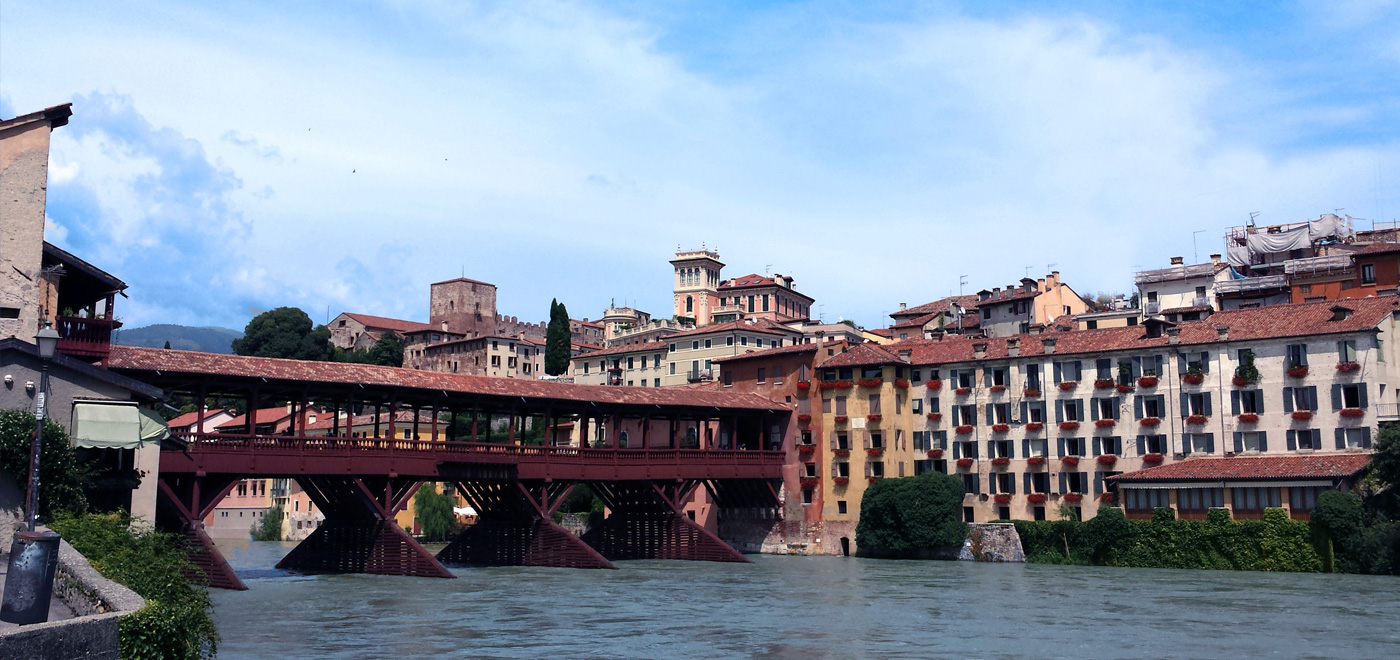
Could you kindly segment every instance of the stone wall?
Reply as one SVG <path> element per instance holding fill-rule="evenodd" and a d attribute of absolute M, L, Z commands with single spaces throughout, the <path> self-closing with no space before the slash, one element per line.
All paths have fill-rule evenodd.
<path fill-rule="evenodd" d="M 840 556 L 847 551 L 852 555 L 856 554 L 855 531 L 856 523 L 852 521 L 821 521 L 781 520 L 751 516 L 737 516 L 726 514 L 721 516 L 719 524 L 719 537 L 741 552 L 752 553 L 792 555 L 831 555 Z M 841 543 L 843 538 L 847 539 L 846 548 Z"/>
<path fill-rule="evenodd" d="M 0 213 L 5 218 L 0 224 L 0 311 L 0 339 L 14 336 L 31 342 L 39 327 L 40 274 L 43 248 L 50 124 L 48 120 L 39 120 L 0 131 Z"/>
<path fill-rule="evenodd" d="M 962 561 L 999 562 L 1025 562 L 1025 556 L 1019 535 L 1013 523 L 969 523 L 968 536 L 958 557 Z"/>

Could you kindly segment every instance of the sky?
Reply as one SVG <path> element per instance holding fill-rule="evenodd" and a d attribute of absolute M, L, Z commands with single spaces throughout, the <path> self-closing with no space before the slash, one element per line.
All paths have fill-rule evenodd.
<path fill-rule="evenodd" d="M 1356 227 L 1400 219 L 1400 0 L 1244 3 L 1044 2 L 461 2 L 442 0 L 197 3 L 0 2 L 0 117 L 71 101 L 74 117 L 53 135 L 46 238 L 127 281 L 129 298 L 116 307 L 128 328 L 164 322 L 242 328 L 257 311 L 297 305 L 321 323 L 344 310 L 426 321 L 429 283 L 463 275 L 498 284 L 498 312 L 534 321 L 547 319 L 550 299 L 563 301 L 574 318 L 597 318 L 612 301 L 669 316 L 674 251 L 704 247 L 719 250 L 727 278 L 768 271 L 792 276 L 823 318 L 883 327 L 902 301 L 912 305 L 1057 271 L 1078 293 L 1130 292 L 1133 271 L 1221 252 L 1223 232 L 1257 214 L 1259 224 L 1297 222 L 1335 211 L 1355 218 Z"/>

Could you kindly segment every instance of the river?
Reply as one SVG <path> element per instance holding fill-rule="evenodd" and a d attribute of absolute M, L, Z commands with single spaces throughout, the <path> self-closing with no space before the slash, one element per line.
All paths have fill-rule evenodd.
<path fill-rule="evenodd" d="M 1391 577 L 1286 574 L 872 560 L 854 558 L 755 556 L 749 565 L 669 561 L 627 561 L 613 571 L 505 567 L 455 569 L 456 580 L 353 575 L 296 577 L 271 568 L 293 543 L 220 543 L 250 590 L 242 592 L 213 590 L 221 659 L 359 658 L 770 658 L 774 659 L 951 658 L 1395 658 L 1400 657 L 1400 582 Z"/>

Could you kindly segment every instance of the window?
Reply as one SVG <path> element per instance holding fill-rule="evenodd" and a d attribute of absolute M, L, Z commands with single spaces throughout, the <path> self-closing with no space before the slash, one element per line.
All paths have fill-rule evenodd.
<path fill-rule="evenodd" d="M 871 379 L 882 378 L 883 374 L 883 368 L 878 366 L 876 367 L 863 367 L 861 370 L 861 377 L 864 379 Z"/>
<path fill-rule="evenodd" d="M 1303 512 L 1310 511 L 1315 508 L 1318 496 L 1328 488 L 1324 486 L 1300 487 L 1290 487 L 1290 509 L 1296 512 Z"/>
<path fill-rule="evenodd" d="M 699 340 L 693 340 L 692 343 L 692 350 L 698 350 L 699 348 Z"/>
<path fill-rule="evenodd" d="M 1236 390 L 1231 392 L 1232 404 L 1232 414 L 1256 414 L 1264 412 L 1263 401 L 1263 390 Z"/>
<path fill-rule="evenodd" d="M 935 397 L 929 397 L 928 402 L 929 402 L 928 413 L 940 413 L 940 402 L 939 397 L 933 396 Z"/>
<path fill-rule="evenodd" d="M 1167 435 L 1147 435 L 1139 436 L 1139 454 L 1144 455 L 1150 453 L 1161 454 L 1165 454 L 1169 453 L 1167 447 Z"/>
<path fill-rule="evenodd" d="M 1339 362 L 1357 362 L 1357 357 L 1356 342 L 1353 340 L 1344 340 L 1338 342 L 1338 350 Z"/>
<path fill-rule="evenodd" d="M 1185 353 L 1180 356 L 1178 363 L 1180 373 L 1185 373 L 1193 368 L 1198 369 L 1204 373 L 1209 373 L 1209 352 L 1201 352 L 1199 353 Z"/>
<path fill-rule="evenodd" d="M 950 376 L 958 388 L 970 388 L 974 386 L 975 372 L 969 369 L 961 370 L 950 370 Z"/>
<path fill-rule="evenodd" d="M 988 454 L 989 458 L 1014 458 L 1012 447 L 1012 442 L 1009 440 L 994 440 L 988 442 Z"/>
<path fill-rule="evenodd" d="M 1080 380 L 1082 376 L 1081 369 L 1081 364 L 1078 360 L 1068 362 L 1057 362 L 1053 363 L 1053 372 L 1054 382 L 1057 384 L 1064 382 L 1076 382 Z"/>
<path fill-rule="evenodd" d="M 766 383 L 766 368 L 761 367 L 757 369 L 757 383 L 761 384 Z M 726 384 L 728 384 L 728 380 L 726 378 Z"/>
<path fill-rule="evenodd" d="M 1362 284 L 1375 284 L 1374 265 L 1372 264 L 1361 264 L 1361 278 Z"/>
<path fill-rule="evenodd" d="M 881 478 L 884 476 L 884 463 L 877 461 L 867 463 L 867 467 L 870 477 Z"/>
<path fill-rule="evenodd" d="M 1081 472 L 1063 473 L 1060 473 L 1061 481 L 1061 493 L 1085 493 L 1088 489 L 1088 474 Z"/>
<path fill-rule="evenodd" d="M 1025 366 L 1026 383 L 1025 388 L 1032 390 L 1041 390 L 1041 364 L 1030 364 Z"/>
<path fill-rule="evenodd" d="M 779 367 L 774 366 L 771 371 L 773 379 L 773 384 L 781 384 L 783 381 L 783 370 Z"/>
<path fill-rule="evenodd" d="M 1186 453 L 1202 453 L 1209 454 L 1214 452 L 1213 434 L 1209 433 L 1188 433 L 1183 435 L 1183 448 Z"/>
<path fill-rule="evenodd" d="M 1038 423 L 1042 424 L 1046 422 L 1045 405 L 1045 401 L 1022 401 L 1023 408 L 1022 423 Z"/>
<path fill-rule="evenodd" d="M 922 452 L 926 452 L 931 449 L 929 432 L 925 431 L 913 431 L 913 449 L 915 453 Z"/>
<path fill-rule="evenodd" d="M 1285 366 L 1287 368 L 1295 365 L 1300 366 L 1304 366 L 1308 365 L 1307 356 L 1306 344 L 1292 344 L 1287 346 L 1287 362 Z"/>
<path fill-rule="evenodd" d="M 1094 400 L 1096 419 L 1109 420 L 1115 420 L 1119 418 L 1120 404 L 1120 399 L 1116 397 L 1095 398 Z"/>
<path fill-rule="evenodd" d="M 1004 472 L 991 474 L 989 480 L 990 493 L 993 494 L 1001 493 L 1006 494 L 1015 494 L 1014 474 Z"/>
<path fill-rule="evenodd" d="M 993 386 L 1007 386 L 1008 367 L 989 367 L 984 369 L 984 386 L 990 387 Z"/>
<path fill-rule="evenodd" d="M 704 347 L 707 349 L 712 348 L 712 340 L 710 339 L 705 339 L 704 342 Z"/>
<path fill-rule="evenodd" d="M 1096 379 L 1110 379 L 1113 377 L 1112 368 L 1112 360 L 1109 358 L 1101 358 L 1096 360 Z"/>
<path fill-rule="evenodd" d="M 911 399 L 911 412 L 915 415 L 919 415 L 923 414 L 922 408 L 923 400 L 921 399 Z"/>
<path fill-rule="evenodd" d="M 987 420 L 989 424 L 1010 424 L 1010 403 L 997 403 L 995 404 L 987 404 Z"/>
<path fill-rule="evenodd" d="M 1164 395 L 1139 395 L 1135 397 L 1135 415 L 1138 420 L 1147 417 L 1161 418 L 1165 416 Z"/>
<path fill-rule="evenodd" d="M 748 344 L 748 337 L 746 336 L 741 336 L 740 339 L 740 345 L 743 346 L 747 346 Z"/>
<path fill-rule="evenodd" d="M 1071 400 L 1056 400 L 1057 417 L 1056 422 L 1075 422 L 1084 421 L 1083 400 L 1075 399 Z"/>
<path fill-rule="evenodd" d="M 1178 490 L 1178 510 L 1182 511 L 1203 512 L 1213 507 L 1224 507 L 1223 488 L 1187 488 Z"/>
<path fill-rule="evenodd" d="M 846 415 L 847 413 L 847 396 L 838 396 L 834 398 L 836 407 L 835 414 L 839 416 Z"/>
<path fill-rule="evenodd" d="M 676 362 L 669 362 L 669 375 L 676 375 Z"/>
<path fill-rule="evenodd" d="M 1049 478 L 1049 474 L 1044 472 L 1038 472 L 1036 473 L 1026 473 L 1025 478 L 1027 482 L 1027 492 L 1032 493 L 1050 493 Z"/>
<path fill-rule="evenodd" d="M 847 514 L 847 502 L 844 500 L 838 500 L 837 503 L 838 514 Z"/>
<path fill-rule="evenodd" d="M 1070 456 L 1075 456 L 1082 457 L 1086 455 L 1084 438 L 1080 437 L 1058 438 L 1059 445 L 1058 450 L 1059 457 Z"/>
<path fill-rule="evenodd" d="M 831 403 L 832 399 L 823 397 L 822 402 L 822 413 L 831 413 L 832 411 Z"/>
<path fill-rule="evenodd" d="M 806 488 L 802 490 L 803 505 L 809 505 L 813 503 L 813 488 Z"/>
<path fill-rule="evenodd" d="M 1337 449 L 1354 449 L 1369 448 L 1371 444 L 1370 427 L 1353 428 L 1337 429 Z"/>
<path fill-rule="evenodd" d="M 853 378 L 853 373 L 854 373 L 852 368 L 840 368 L 838 374 L 839 372 L 839 379 L 844 380 L 848 380 Z"/>
<path fill-rule="evenodd" d="M 1038 439 L 1031 439 L 1025 440 L 1025 448 L 1027 457 L 1047 457 L 1047 443 L 1046 439 L 1040 438 Z"/>
<path fill-rule="evenodd" d="M 882 433 L 877 431 L 871 431 L 868 435 L 868 442 L 869 448 L 884 448 L 883 442 Z"/>
<path fill-rule="evenodd" d="M 1266 436 L 1265 432 L 1235 432 L 1235 450 L 1237 453 L 1246 452 L 1258 452 L 1267 451 Z"/>
<path fill-rule="evenodd" d="M 1321 449 L 1321 433 L 1320 429 L 1302 429 L 1298 430 L 1288 430 L 1286 433 L 1287 447 L 1289 451 L 1300 450 L 1314 450 Z"/>
<path fill-rule="evenodd" d="M 975 459 L 979 457 L 977 444 L 973 441 L 969 440 L 954 442 L 954 458 L 973 458 Z"/>
<path fill-rule="evenodd" d="M 671 342 L 668 346 L 668 350 L 671 352 L 676 352 L 677 350 L 677 344 Z"/>
<path fill-rule="evenodd" d="M 722 372 L 723 386 L 732 386 L 732 371 L 726 370 Z M 762 382 L 761 377 L 762 370 L 760 370 L 760 378 L 759 382 Z"/>
<path fill-rule="evenodd" d="M 1260 512 L 1265 508 L 1281 506 L 1281 494 L 1279 488 L 1263 487 L 1252 487 L 1248 488 L 1232 488 L 1232 507 L 1234 511 L 1243 511 Z"/>
<path fill-rule="evenodd" d="M 1193 415 L 1210 416 L 1212 413 L 1210 402 L 1211 398 L 1209 392 L 1197 392 L 1195 393 L 1182 393 L 1183 405 L 1183 413 L 1187 415 Z"/>
<path fill-rule="evenodd" d="M 1096 456 L 1101 455 L 1122 455 L 1122 446 L 1121 437 L 1117 436 L 1112 436 L 1108 437 L 1098 437 L 1094 438 L 1094 452 Z"/>
<path fill-rule="evenodd" d="M 1316 386 L 1283 388 L 1283 396 L 1285 412 L 1302 411 L 1314 411 L 1318 410 L 1316 392 Z"/>
<path fill-rule="evenodd" d="M 659 378 L 654 378 L 653 381 L 653 386 L 656 387 L 660 387 L 661 385 L 661 379 Z"/>
<path fill-rule="evenodd" d="M 1150 511 L 1159 507 L 1170 507 L 1169 498 L 1169 490 L 1163 489 L 1143 489 L 1134 488 L 1123 490 L 1125 509 L 1131 511 Z"/>
<path fill-rule="evenodd" d="M 961 475 L 964 482 L 964 486 L 965 494 L 978 494 L 980 491 L 979 485 L 980 475 L 965 473 Z"/>
<path fill-rule="evenodd" d="M 969 425 L 977 425 L 976 405 L 967 405 L 953 406 L 953 424 L 956 426 Z"/>
<path fill-rule="evenodd" d="M 1350 408 L 1367 408 L 1366 393 L 1366 387 L 1364 383 L 1355 384 L 1339 384 L 1333 386 L 1333 409 Z"/>
<path fill-rule="evenodd" d="M 836 444 L 835 448 L 840 449 L 850 449 L 849 437 L 847 433 L 843 432 L 837 432 L 835 435 L 835 440 Z"/>
<path fill-rule="evenodd" d="M 627 369 L 629 369 L 630 370 L 634 368 L 634 358 L 629 356 L 627 359 Z"/>
<path fill-rule="evenodd" d="M 732 335 L 728 337 L 726 337 L 726 346 L 733 346 L 734 344 L 734 338 Z"/>

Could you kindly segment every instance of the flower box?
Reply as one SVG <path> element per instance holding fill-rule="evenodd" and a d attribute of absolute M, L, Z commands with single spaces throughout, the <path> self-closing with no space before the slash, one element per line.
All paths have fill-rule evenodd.
<path fill-rule="evenodd" d="M 813 454 L 815 451 L 815 445 L 805 444 L 796 446 L 800 454 Z"/>
<path fill-rule="evenodd" d="M 1071 467 L 1079 465 L 1079 458 L 1075 456 L 1065 456 L 1060 459 L 1062 464 Z"/>
<path fill-rule="evenodd" d="M 867 477 L 867 480 L 868 484 L 872 485 L 876 483 L 876 481 L 881 477 L 869 476 L 871 477 Z"/>
<path fill-rule="evenodd" d="M 1158 464 L 1163 462 L 1164 458 L 1164 454 L 1154 453 L 1147 453 L 1142 458 L 1142 462 L 1145 464 Z"/>
<path fill-rule="evenodd" d="M 1240 376 L 1236 376 L 1231 379 L 1232 385 L 1236 387 L 1243 387 L 1247 386 L 1252 382 L 1248 379 Z"/>
<path fill-rule="evenodd" d="M 970 425 L 963 425 L 955 427 L 955 433 L 959 435 L 965 435 L 970 434 L 974 431 L 974 427 Z"/>
<path fill-rule="evenodd" d="M 1116 391 L 1121 394 L 1125 394 L 1130 392 L 1134 389 L 1129 385 L 1125 384 L 1121 384 L 1116 386 Z"/>
<path fill-rule="evenodd" d="M 994 495 L 994 501 L 998 504 L 1009 504 L 1011 501 L 1011 494 L 1000 493 Z"/>
<path fill-rule="evenodd" d="M 992 427 L 992 431 L 996 433 L 1007 433 L 1010 429 L 1009 424 L 994 424 Z"/>
<path fill-rule="evenodd" d="M 892 384 L 897 388 L 906 389 L 910 386 L 910 382 L 906 379 L 895 379 Z"/>
<path fill-rule="evenodd" d="M 1205 415 L 1190 415 L 1185 419 L 1185 423 L 1191 425 L 1203 425 L 1207 423 L 1208 419 Z"/>
<path fill-rule="evenodd" d="M 971 388 L 967 387 L 959 387 L 955 389 L 955 394 L 961 396 L 965 396 L 971 393 Z"/>
<path fill-rule="evenodd" d="M 1292 378 L 1299 379 L 1306 377 L 1309 372 L 1309 366 L 1297 366 L 1287 369 L 1286 372 L 1287 376 Z"/>
<path fill-rule="evenodd" d="M 803 413 L 805 414 L 800 414 L 796 417 L 800 423 L 809 423 L 812 419 L 812 415 Z"/>
<path fill-rule="evenodd" d="M 870 422 L 879 422 L 883 419 L 881 414 L 869 414 L 866 419 Z"/>
<path fill-rule="evenodd" d="M 1031 422 L 1024 425 L 1025 430 L 1029 432 L 1034 432 L 1042 430 L 1044 428 L 1044 424 L 1039 422 Z"/>
<path fill-rule="evenodd" d="M 1080 423 L 1076 421 L 1067 421 L 1059 423 L 1059 430 L 1070 431 L 1076 430 L 1080 428 Z"/>
<path fill-rule="evenodd" d="M 1079 386 L 1077 381 L 1065 381 L 1058 384 L 1058 388 L 1062 391 L 1070 391 L 1075 389 Z"/>
<path fill-rule="evenodd" d="M 1308 421 L 1312 419 L 1315 414 L 1311 411 L 1307 410 L 1299 410 L 1291 413 L 1291 418 L 1296 421 Z"/>
<path fill-rule="evenodd" d="M 1006 385 L 993 385 L 988 388 L 991 393 L 1003 393 L 1006 389 Z"/>
<path fill-rule="evenodd" d="M 1107 389 L 1112 388 L 1116 385 L 1112 379 L 1104 378 L 1094 380 L 1094 387 L 1097 389 Z"/>
<path fill-rule="evenodd" d="M 849 484 L 849 477 L 841 476 L 833 478 L 833 483 L 838 486 L 845 486 Z"/>
<path fill-rule="evenodd" d="M 812 487 L 817 486 L 820 482 L 819 477 L 805 476 L 800 478 L 800 484 L 804 487 Z"/>
<path fill-rule="evenodd" d="M 1139 378 L 1137 382 L 1140 388 L 1152 388 L 1157 386 L 1159 381 L 1157 377 L 1153 376 L 1144 376 Z"/>
<path fill-rule="evenodd" d="M 847 448 L 838 448 L 832 450 L 833 455 L 839 457 L 848 457 L 852 451 Z"/>
<path fill-rule="evenodd" d="M 944 449 L 932 449 L 927 451 L 927 457 L 931 459 L 938 459 L 942 457 L 944 453 Z"/>
<path fill-rule="evenodd" d="M 1113 454 L 1102 454 L 1096 458 L 1097 463 L 1101 465 L 1113 465 L 1118 459 L 1117 455 Z"/>
<path fill-rule="evenodd" d="M 1359 363 L 1355 362 L 1341 362 L 1336 365 L 1336 370 L 1341 373 L 1349 373 L 1358 370 L 1360 367 Z"/>
<path fill-rule="evenodd" d="M 1032 388 L 1026 388 L 1022 391 L 1025 397 L 1037 397 L 1041 396 L 1041 390 Z"/>
<path fill-rule="evenodd" d="M 838 415 L 833 418 L 835 423 L 839 424 L 843 424 L 848 422 L 848 416 L 844 415 Z"/>
<path fill-rule="evenodd" d="M 1156 427 L 1160 425 L 1161 419 L 1157 417 L 1145 417 L 1139 421 L 1140 425 L 1146 427 Z"/>
<path fill-rule="evenodd" d="M 1005 457 L 996 457 L 991 460 L 991 465 L 998 467 L 1004 467 L 1010 465 L 1010 459 Z"/>
<path fill-rule="evenodd" d="M 961 458 L 956 461 L 957 467 L 962 468 L 967 468 L 973 465 L 973 459 L 969 458 Z"/>
<path fill-rule="evenodd" d="M 1192 374 L 1188 373 L 1181 377 L 1182 382 L 1194 385 L 1199 385 L 1203 383 L 1204 379 L 1204 374 Z"/>
<path fill-rule="evenodd" d="M 1257 423 L 1259 419 L 1258 413 L 1244 413 L 1239 415 L 1237 419 L 1241 423 L 1250 424 Z"/>
<path fill-rule="evenodd" d="M 942 417 L 942 413 L 928 413 L 926 416 L 928 420 L 936 422 L 941 421 Z"/>
<path fill-rule="evenodd" d="M 872 379 L 863 379 L 856 382 L 857 386 L 863 388 L 878 388 L 882 386 L 883 382 L 882 378 L 874 378 Z"/>
<path fill-rule="evenodd" d="M 837 380 L 835 381 L 824 381 L 819 386 L 819 390 L 849 389 L 853 386 L 850 380 Z"/>
<path fill-rule="evenodd" d="M 1079 493 L 1067 493 L 1063 495 L 1063 501 L 1073 503 L 1080 503 L 1083 499 L 1083 494 Z"/>
<path fill-rule="evenodd" d="M 942 387 L 942 383 L 941 379 L 931 379 L 925 383 L 926 389 L 932 391 L 940 390 Z"/>
<path fill-rule="evenodd" d="M 1340 411 L 1340 416 L 1348 418 L 1360 418 L 1365 416 L 1365 410 L 1360 408 L 1345 408 Z"/>
<path fill-rule="evenodd" d="M 1102 419 L 1095 421 L 1095 428 L 1111 428 L 1115 426 L 1117 420 L 1109 419 Z"/>
<path fill-rule="evenodd" d="M 877 457 L 883 455 L 883 448 L 877 447 L 873 447 L 871 448 L 867 448 L 866 451 L 867 455 L 873 457 Z"/>
<path fill-rule="evenodd" d="M 1048 498 L 1047 494 L 1043 493 L 1032 493 L 1027 496 L 1027 501 L 1032 504 L 1044 504 Z"/>
<path fill-rule="evenodd" d="M 1110 504 L 1115 501 L 1115 494 L 1113 493 L 1105 492 L 1100 495 L 1100 501 L 1104 503 Z"/>
<path fill-rule="evenodd" d="M 811 389 L 811 382 L 808 380 L 801 380 L 796 383 L 796 389 L 803 391 L 807 391 Z"/>
<path fill-rule="evenodd" d="M 1046 458 L 1042 456 L 1035 456 L 1027 458 L 1027 464 L 1030 466 L 1040 466 L 1046 464 Z"/>

